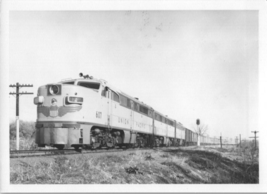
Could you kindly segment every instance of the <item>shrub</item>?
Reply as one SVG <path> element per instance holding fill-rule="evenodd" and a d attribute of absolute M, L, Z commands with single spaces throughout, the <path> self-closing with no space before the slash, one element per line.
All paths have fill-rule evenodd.
<path fill-rule="evenodd" d="M 20 121 L 20 125 L 19 129 L 20 135 L 20 150 L 29 150 L 36 149 L 37 147 L 37 145 L 35 143 L 35 124 L 34 122 L 26 121 Z M 16 122 L 14 121 L 10 123 L 10 149 L 12 150 L 16 149 Z"/>
<path fill-rule="evenodd" d="M 35 123 L 30 121 L 20 121 L 19 127 L 20 137 L 21 138 L 27 139 L 32 138 L 34 138 L 35 132 Z M 14 121 L 12 122 L 11 122 L 9 126 L 10 126 L 10 139 L 15 139 L 16 137 L 16 122 Z"/>

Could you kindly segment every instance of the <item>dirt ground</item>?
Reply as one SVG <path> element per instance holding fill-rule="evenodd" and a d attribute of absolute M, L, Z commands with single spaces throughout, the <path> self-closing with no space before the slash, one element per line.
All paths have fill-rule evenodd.
<path fill-rule="evenodd" d="M 259 183 L 259 168 L 257 152 L 239 148 L 235 146 L 225 146 L 221 148 L 217 146 L 205 146 L 197 147 L 194 146 L 190 147 L 170 148 L 146 150 L 128 150 L 123 152 L 115 153 L 80 154 L 76 155 L 15 159 L 11 159 L 10 166 L 10 180 L 11 184 L 193 184 L 210 184 L 227 183 L 231 184 L 248 183 Z"/>

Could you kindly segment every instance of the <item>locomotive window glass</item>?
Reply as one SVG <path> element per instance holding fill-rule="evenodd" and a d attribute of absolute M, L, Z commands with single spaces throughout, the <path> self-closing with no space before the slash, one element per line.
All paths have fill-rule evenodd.
<path fill-rule="evenodd" d="M 169 121 L 169 124 L 172 126 L 174 126 L 173 121 Z"/>
<path fill-rule="evenodd" d="M 156 115 L 156 120 L 160 121 L 161 123 L 162 119 L 161 115 L 157 114 Z"/>
<path fill-rule="evenodd" d="M 155 114 L 155 119 L 158 121 L 160 121 L 160 115 L 156 113 Z"/>
<path fill-rule="evenodd" d="M 157 115 L 158 118 L 158 121 L 161 121 L 161 117 L 158 113 L 158 117 Z"/>
<path fill-rule="evenodd" d="M 152 110 L 149 110 L 148 112 L 148 116 L 152 118 L 153 118 L 153 114 Z"/>
<path fill-rule="evenodd" d="M 134 110 L 138 112 L 139 112 L 140 107 L 138 103 L 134 103 L 134 108 L 135 106 Z"/>
<path fill-rule="evenodd" d="M 134 103 L 132 100 L 131 100 L 130 99 L 131 109 L 134 110 L 134 106 L 135 108 Z"/>
<path fill-rule="evenodd" d="M 166 123 L 164 122 L 168 123 L 166 122 L 167 120 L 166 118 L 166 121 L 165 121 L 165 118 L 163 116 L 162 118 L 162 122 L 164 123 Z"/>
<path fill-rule="evenodd" d="M 140 106 L 140 112 L 144 113 L 144 114 L 148 115 L 148 108 L 144 107 L 145 106 Z"/>
<path fill-rule="evenodd" d="M 121 95 L 120 96 L 120 101 L 121 105 L 127 107 L 127 98 Z"/>
<path fill-rule="evenodd" d="M 64 82 L 61 84 L 65 84 L 74 85 L 74 81 L 70 81 L 72 82 Z"/>
<path fill-rule="evenodd" d="M 112 91 L 112 100 L 117 101 L 115 102 L 119 102 L 119 97 L 117 93 L 116 95 L 116 93 Z"/>
<path fill-rule="evenodd" d="M 100 86 L 100 83 L 90 82 L 78 82 L 78 84 L 77 85 L 88 88 L 98 90 Z"/>
<path fill-rule="evenodd" d="M 131 100 L 127 98 L 127 107 L 130 108 L 131 108 Z"/>
<path fill-rule="evenodd" d="M 106 97 L 106 91 L 107 90 L 103 89 L 101 95 L 104 97 Z"/>

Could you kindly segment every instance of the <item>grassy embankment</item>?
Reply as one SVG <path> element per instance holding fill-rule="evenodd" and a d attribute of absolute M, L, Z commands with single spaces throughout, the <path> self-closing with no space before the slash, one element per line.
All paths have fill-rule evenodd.
<path fill-rule="evenodd" d="M 234 156 L 239 154 L 239 149 L 225 149 L 215 148 L 216 153 L 211 150 L 207 151 L 184 149 L 175 149 L 143 151 L 137 151 L 114 154 L 103 154 L 70 156 L 60 156 L 50 160 L 42 160 L 34 162 L 26 162 L 21 159 L 16 165 L 11 165 L 10 181 L 14 184 L 92 184 L 100 183 L 103 184 L 151 184 L 155 183 L 160 184 L 187 184 L 192 183 L 196 184 L 207 183 L 259 183 L 259 168 L 256 158 L 240 161 L 229 159 L 218 153 L 222 151 Z"/>

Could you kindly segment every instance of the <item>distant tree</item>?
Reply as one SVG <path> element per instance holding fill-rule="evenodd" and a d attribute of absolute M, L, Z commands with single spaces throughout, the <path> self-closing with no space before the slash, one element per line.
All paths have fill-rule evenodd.
<path fill-rule="evenodd" d="M 16 124 L 14 121 L 9 124 L 10 128 L 10 139 L 15 139 L 16 137 Z"/>
<path fill-rule="evenodd" d="M 208 127 L 209 126 L 205 124 L 201 124 L 199 125 L 195 125 L 193 128 L 195 132 L 196 133 L 201 135 L 202 136 L 207 136 Z"/>

